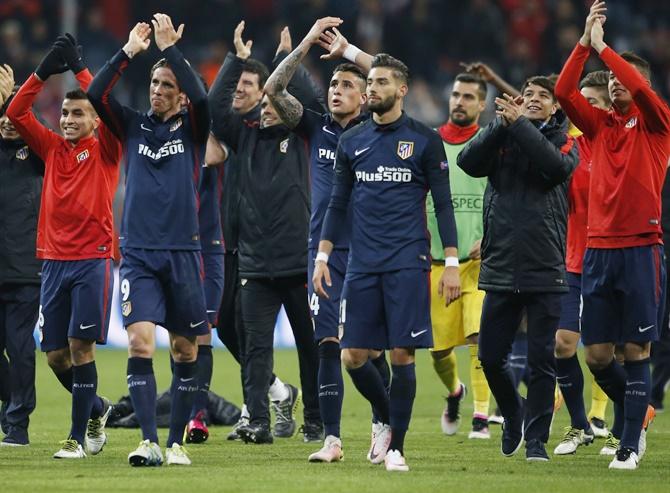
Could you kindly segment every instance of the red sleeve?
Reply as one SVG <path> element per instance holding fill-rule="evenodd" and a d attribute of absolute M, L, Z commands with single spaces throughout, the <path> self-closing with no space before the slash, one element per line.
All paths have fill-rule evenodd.
<path fill-rule="evenodd" d="M 45 162 L 50 147 L 56 145 L 61 141 L 60 137 L 40 123 L 32 112 L 32 105 L 43 84 L 33 73 L 21 87 L 15 96 L 7 109 L 7 115 L 14 125 L 18 132 L 32 150 Z"/>
<path fill-rule="evenodd" d="M 644 118 L 644 122 L 650 131 L 666 134 L 670 132 L 670 110 L 667 105 L 652 89 L 649 82 L 640 73 L 636 68 L 627 62 L 610 47 L 606 47 L 599 55 L 602 60 L 618 79 L 630 92 L 634 101 Z"/>
<path fill-rule="evenodd" d="M 119 141 L 101 120 L 98 129 L 98 138 L 103 154 L 103 158 L 105 162 L 116 166 L 120 162 L 122 151 L 122 147 Z M 77 74 L 75 76 L 82 90 L 87 91 L 90 84 L 93 79 L 92 75 L 88 69 L 84 69 Z"/>
<path fill-rule="evenodd" d="M 605 112 L 592 106 L 581 94 L 578 89 L 582 72 L 591 50 L 578 43 L 567 60 L 560 74 L 555 87 L 555 94 L 563 110 L 574 125 L 588 137 L 593 138 L 597 132 Z"/>
<path fill-rule="evenodd" d="M 75 77 L 79 83 L 80 87 L 83 91 L 87 91 L 90 84 L 93 79 L 93 77 L 89 70 L 86 67 L 85 69 L 76 74 L 75 73 Z"/>

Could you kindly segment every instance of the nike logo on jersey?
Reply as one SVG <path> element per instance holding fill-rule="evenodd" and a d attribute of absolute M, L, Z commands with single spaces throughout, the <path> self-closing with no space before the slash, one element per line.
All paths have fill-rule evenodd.
<path fill-rule="evenodd" d="M 203 324 L 205 322 L 203 319 L 202 321 L 195 323 L 191 322 L 190 324 L 190 328 L 194 328 L 199 326 Z"/>
<path fill-rule="evenodd" d="M 414 338 L 415 338 L 424 333 L 427 332 L 427 329 L 424 329 L 424 330 L 417 332 L 412 331 L 411 333 L 411 337 Z"/>
<path fill-rule="evenodd" d="M 332 384 L 320 385 L 320 389 L 324 389 L 330 387 L 336 386 L 337 384 L 338 383 L 334 383 Z"/>
<path fill-rule="evenodd" d="M 146 131 L 153 132 L 153 130 L 152 129 L 147 127 L 142 123 L 141 124 L 141 129 Z"/>
<path fill-rule="evenodd" d="M 332 135 L 336 135 L 335 133 L 331 131 L 324 125 L 322 128 L 323 131 Z"/>
<path fill-rule="evenodd" d="M 215 313 L 218 311 L 214 310 L 206 310 L 207 313 Z"/>
<path fill-rule="evenodd" d="M 644 327 L 639 326 L 638 329 L 639 332 L 642 333 L 643 333 L 649 330 L 655 326 L 654 324 L 647 326 L 643 328 Z"/>
<path fill-rule="evenodd" d="M 86 330 L 90 328 L 95 327 L 95 324 L 90 325 L 86 325 L 80 324 L 79 329 L 82 330 Z"/>
<path fill-rule="evenodd" d="M 360 149 L 356 149 L 354 152 L 355 156 L 358 156 L 363 153 L 370 149 L 370 147 L 365 147 L 367 148 Z"/>
<path fill-rule="evenodd" d="M 633 385 L 642 385 L 646 383 L 643 381 L 632 381 L 630 382 L 626 382 L 627 387 L 628 386 Z"/>
<path fill-rule="evenodd" d="M 191 378 L 180 378 L 180 381 L 184 383 L 194 380 L 194 377 L 189 377 Z"/>

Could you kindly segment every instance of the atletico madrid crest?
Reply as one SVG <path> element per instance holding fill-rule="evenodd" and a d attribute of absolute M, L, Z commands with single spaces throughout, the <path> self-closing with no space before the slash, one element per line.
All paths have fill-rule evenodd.
<path fill-rule="evenodd" d="M 127 301 L 122 303 L 121 308 L 122 306 L 122 314 L 124 317 L 128 317 L 132 311 L 132 305 L 130 301 Z"/>
<path fill-rule="evenodd" d="M 29 154 L 29 150 L 28 146 L 25 146 L 17 150 L 15 155 L 17 159 L 22 160 L 24 160 L 28 158 Z"/>
<path fill-rule="evenodd" d="M 182 119 L 180 116 L 171 126 L 169 130 L 171 132 L 173 132 L 177 130 L 182 124 Z"/>
<path fill-rule="evenodd" d="M 399 141 L 398 144 L 397 153 L 400 158 L 404 160 L 412 156 L 413 152 L 414 143 L 407 141 Z"/>

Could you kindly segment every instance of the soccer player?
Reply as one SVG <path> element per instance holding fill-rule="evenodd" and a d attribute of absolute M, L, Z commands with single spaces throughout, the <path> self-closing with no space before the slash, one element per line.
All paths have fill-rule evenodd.
<path fill-rule="evenodd" d="M 29 417 L 36 405 L 35 392 L 35 345 L 33 333 L 38 317 L 42 261 L 36 258 L 35 245 L 41 191 L 44 173 L 44 161 L 28 148 L 5 113 L 11 97 L 15 91 L 12 67 L 5 65 L 0 67 L 0 181 L 4 185 L 0 190 L 0 228 L 4 233 L 0 241 L 0 357 L 5 360 L 5 351 L 9 358 L 8 371 L 0 376 L 6 395 L 0 395 L 4 411 L 0 417 L 5 435 L 0 446 L 29 446 Z"/>
<path fill-rule="evenodd" d="M 457 262 L 457 238 L 449 188 L 449 178 L 443 146 L 438 135 L 403 112 L 403 102 L 408 90 L 408 69 L 402 62 L 386 54 L 378 54 L 373 59 L 367 81 L 368 107 L 373 115 L 370 120 L 344 133 L 338 145 L 332 194 L 323 225 L 313 278 L 315 292 L 326 299 L 332 282 L 328 263 L 334 247 L 343 235 L 349 201 L 353 202 L 349 261 L 341 297 L 339 336 L 343 361 L 357 389 L 382 415 L 391 427 L 391 440 L 384 460 L 387 471 L 409 471 L 404 454 L 404 438 L 409 425 L 416 389 L 415 348 L 432 347 L 429 296 L 430 247 L 423 210 L 428 188 L 432 191 L 446 260 Z M 388 395 L 378 371 L 369 360 L 369 349 L 391 348 L 392 380 Z M 451 264 L 445 269 L 440 282 L 440 295 L 444 294 L 447 305 L 460 295 L 460 285 L 457 266 Z"/>
<path fill-rule="evenodd" d="M 310 148 L 310 169 L 312 208 L 310 231 L 308 275 L 311 279 L 323 220 L 331 193 L 333 174 L 333 162 L 338 141 L 343 132 L 367 119 L 367 115 L 361 114 L 361 105 L 365 103 L 366 74 L 356 65 L 347 63 L 337 65 L 331 77 L 328 92 L 328 109 L 305 109 L 300 102 L 287 91 L 287 86 L 312 45 L 319 44 L 330 52 L 322 57 L 330 59 L 346 55 L 355 60 L 360 59 L 367 73 L 372 57 L 349 44 L 335 27 L 341 23 L 341 19 L 328 17 L 318 20 L 296 49 L 274 70 L 265 86 L 265 91 L 285 125 L 307 138 Z M 340 297 L 349 251 L 348 233 L 335 246 L 330 260 L 332 285 L 329 298 L 320 300 L 309 283 L 310 306 L 315 327 L 314 336 L 319 345 L 319 407 L 324 426 L 325 438 L 323 448 L 309 456 L 309 462 L 337 462 L 343 458 L 340 434 L 341 410 L 344 390 L 341 371 L 338 323 Z M 390 426 L 378 416 L 373 416 L 373 435 L 368 460 L 381 464 L 390 438 Z M 390 377 L 390 371 L 383 351 L 370 351 L 371 361 L 378 370 L 387 389 Z M 326 42 L 321 39 L 328 28 L 335 28 L 336 36 Z"/>
<path fill-rule="evenodd" d="M 572 121 L 592 143 L 591 172 L 589 195 L 587 248 L 584 259 L 582 278 L 582 337 L 586 350 L 586 361 L 599 385 L 615 403 L 615 414 L 623 412 L 624 417 L 619 448 L 609 467 L 615 469 L 635 470 L 646 449 L 646 427 L 653 416 L 653 408 L 649 407 L 651 379 L 649 361 L 650 343 L 658 338 L 663 311 L 666 274 L 663 259 L 661 220 L 661 190 L 670 153 L 670 109 L 651 87 L 649 63 L 633 53 L 618 54 L 604 42 L 605 1 L 595 1 L 586 20 L 584 33 L 564 66 L 557 83 L 556 92 L 562 107 Z M 609 87 L 613 110 L 605 111 L 591 106 L 577 89 L 578 81 L 592 47 L 610 70 Z M 624 365 L 620 365 L 614 357 L 614 345 L 624 345 Z"/>
<path fill-rule="evenodd" d="M 484 203 L 484 235 L 481 246 L 482 261 L 478 287 L 486 291 L 479 335 L 479 356 L 488 382 L 505 419 L 501 448 L 503 455 L 510 456 L 517 452 L 526 437 L 526 458 L 530 461 L 548 461 L 545 448 L 552 416 L 555 384 L 554 339 L 560 315 L 561 294 L 566 291 L 564 257 L 568 179 L 577 164 L 577 149 L 563 122 L 555 117 L 557 110 L 551 81 L 545 77 L 531 77 L 523 86 L 520 98 L 496 98 L 497 117 L 465 147 L 458 157 L 458 166 L 472 177 L 489 177 Z M 530 373 L 525 411 L 508 362 L 508 356 L 525 307 L 527 315 L 528 364 Z"/>
<path fill-rule="evenodd" d="M 586 248 L 588 202 L 591 156 L 590 141 L 582 134 L 576 137 L 580 161 L 571 178 L 568 193 L 569 207 L 567 229 L 566 275 L 569 291 L 562 299 L 561 317 L 556 334 L 555 354 L 557 383 L 563 397 L 571 419 L 571 425 L 566 428 L 563 438 L 554 451 L 555 455 L 574 454 L 580 445 L 588 445 L 595 439 L 597 429 L 607 432 L 604 420 L 607 397 L 594 381 L 592 388 L 592 420 L 601 427 L 591 426 L 585 411 L 583 399 L 584 380 L 580 364 L 576 353 L 580 335 L 581 277 L 584 252 Z M 607 87 L 608 83 L 608 73 L 604 71 L 588 73 L 580 83 L 581 94 L 595 107 L 606 110 L 611 106 Z M 573 134 L 578 132 L 575 127 Z"/>
<path fill-rule="evenodd" d="M 126 190 L 121 232 L 122 263 L 120 268 L 122 313 L 129 341 L 127 379 L 130 395 L 142 432 L 142 440 L 137 449 L 127 456 L 131 466 L 159 466 L 163 461 L 156 426 L 156 385 L 152 362 L 155 345 L 155 328 L 157 323 L 168 329 L 174 368 L 170 391 L 171 413 L 166 453 L 167 464 L 190 465 L 191 461 L 182 446 L 184 432 L 198 388 L 196 370 L 197 347 L 196 338 L 209 332 L 201 275 L 200 241 L 197 210 L 197 187 L 209 132 L 210 118 L 205 88 L 176 46 L 183 33 L 184 25 L 175 30 L 169 16 L 157 12 L 152 20 L 156 45 L 165 57 L 152 66 L 149 90 L 151 109 L 145 114 L 119 104 L 111 94 L 114 85 L 135 56 L 149 48 L 151 28 L 147 23 L 138 23 L 130 32 L 128 41 L 100 71 L 89 88 L 89 97 L 101 117 L 124 144 L 127 159 Z M 188 101 L 187 109 L 181 108 L 186 97 Z"/>
<path fill-rule="evenodd" d="M 319 414 L 317 380 L 318 357 L 307 300 L 307 239 L 309 215 L 307 161 L 304 142 L 283 125 L 267 97 L 247 116 L 234 111 L 233 103 L 251 52 L 251 41 L 242 42 L 243 22 L 236 27 L 234 41 L 237 54 L 229 53 L 210 91 L 210 102 L 213 109 L 213 134 L 235 152 L 240 168 L 238 172 L 239 193 L 238 210 L 239 235 L 238 239 L 241 310 L 245 335 L 244 376 L 245 398 L 250 415 L 248 424 L 237 428 L 237 434 L 246 442 L 269 443 L 273 441 L 267 396 L 272 376 L 274 325 L 281 306 L 285 308 L 297 346 L 304 403 L 304 419 L 303 432 L 305 441 L 322 441 L 323 429 Z M 284 386 L 285 396 L 273 404 L 277 418 L 274 431 L 275 437 L 291 437 L 295 431 L 294 413 L 300 397 L 298 389 L 292 386 Z M 318 101 L 309 82 L 302 76 L 294 88 L 305 96 L 305 104 L 310 107 Z"/>
<path fill-rule="evenodd" d="M 95 345 L 105 343 L 108 330 L 113 286 L 112 263 L 112 246 L 113 224 L 112 203 L 119 177 L 119 163 L 122 151 L 120 143 L 107 126 L 100 122 L 84 91 L 93 78 L 84 65 L 73 38 L 69 35 L 60 37 L 15 96 L 7 110 L 7 114 L 18 132 L 35 154 L 45 161 L 45 173 L 37 233 L 37 255 L 43 262 L 38 324 L 41 331 L 41 349 L 47 353 L 48 363 L 63 386 L 72 393 L 72 426 L 69 435 L 53 458 L 78 459 L 87 457 L 84 448 L 91 454 L 100 453 L 106 441 L 104 426 L 111 410 L 110 402 L 97 396 L 97 371 L 95 361 Z M 30 110 L 46 79 L 53 75 L 69 69 L 75 74 L 81 88 L 65 94 L 59 124 L 64 137 L 59 136 L 41 124 Z"/>
<path fill-rule="evenodd" d="M 448 391 L 446 406 L 441 419 L 442 431 L 448 435 L 455 435 L 460 423 L 460 404 L 466 393 L 466 387 L 458 378 L 456 353 L 452 350 L 457 346 L 467 344 L 470 355 L 470 374 L 474 405 L 472 428 L 467 437 L 485 439 L 490 438 L 488 426 L 490 391 L 478 357 L 478 337 L 484 292 L 477 288 L 480 266 L 480 247 L 483 234 L 483 197 L 487 182 L 485 178 L 471 178 L 456 165 L 457 155 L 479 131 L 478 119 L 486 104 L 487 86 L 483 79 L 475 75 L 463 73 L 456 76 L 449 100 L 450 119 L 437 130 L 443 141 L 449 169 L 449 179 L 459 241 L 457 265 L 461 281 L 461 297 L 445 308 L 438 295 L 439 281 L 446 266 L 441 243 L 438 234 L 438 225 L 434 218 L 434 209 L 432 194 L 428 195 L 426 206 L 428 228 L 431 235 L 431 257 L 433 261 L 431 272 L 431 316 L 434 346 L 431 350 L 433 367 Z"/>

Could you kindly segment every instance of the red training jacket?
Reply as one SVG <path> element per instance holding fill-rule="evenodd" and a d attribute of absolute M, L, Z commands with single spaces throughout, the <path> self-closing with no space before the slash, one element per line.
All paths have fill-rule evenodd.
<path fill-rule="evenodd" d="M 56 260 L 80 260 L 96 258 L 111 258 L 113 254 L 112 242 L 113 228 L 112 202 L 119 176 L 119 163 L 122 153 L 122 145 L 102 123 L 98 128 L 98 136 L 81 139 L 75 146 L 40 123 L 31 111 L 32 103 L 44 84 L 33 73 L 21 87 L 7 110 L 7 114 L 21 136 L 29 146 L 45 162 L 45 172 L 38 225 L 37 240 L 37 258 Z M 92 79 L 89 70 L 84 70 L 76 75 L 82 89 L 86 90 Z"/>

